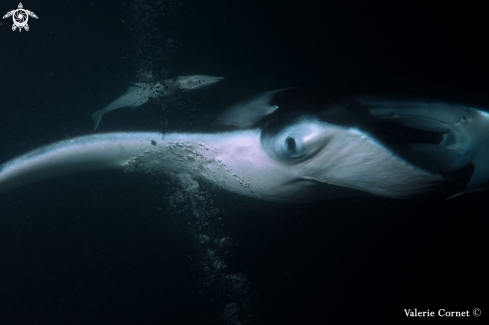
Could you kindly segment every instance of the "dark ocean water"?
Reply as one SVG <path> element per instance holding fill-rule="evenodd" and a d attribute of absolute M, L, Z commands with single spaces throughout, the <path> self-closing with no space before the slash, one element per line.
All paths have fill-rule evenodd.
<path fill-rule="evenodd" d="M 68 176 L 41 182 L 0 195 L 0 324 L 338 324 L 343 323 L 392 324 L 416 322 L 405 317 L 404 308 L 462 310 L 482 309 L 482 318 L 456 319 L 456 323 L 484 323 L 488 313 L 488 235 L 487 192 L 462 196 L 449 201 L 422 199 L 400 201 L 374 197 L 331 199 L 311 204 L 278 204 L 245 198 L 201 183 L 198 190 L 186 192 L 188 186 L 170 177 L 108 172 Z M 167 102 L 150 103 L 135 110 L 116 110 L 103 118 L 100 131 L 167 130 L 191 128 L 202 116 L 208 115 L 258 92 L 292 86 L 324 86 L 385 91 L 398 91 L 489 107 L 489 32 L 487 7 L 476 3 L 440 4 L 410 2 L 298 1 L 148 1 L 66 1 L 50 2 L 34 0 L 22 4 L 40 17 L 29 19 L 30 31 L 11 32 L 11 18 L 0 20 L 0 163 L 40 145 L 92 132 L 91 114 L 122 94 L 131 82 L 194 74 L 224 76 L 224 80 L 209 90 Z M 1 1 L 1 15 L 17 7 L 17 2 Z M 212 266 L 217 260 L 227 267 L 219 269 Z"/>

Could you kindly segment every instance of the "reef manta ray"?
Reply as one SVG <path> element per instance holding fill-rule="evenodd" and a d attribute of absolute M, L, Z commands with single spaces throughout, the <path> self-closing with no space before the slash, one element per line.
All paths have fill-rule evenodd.
<path fill-rule="evenodd" d="M 444 102 L 373 96 L 338 96 L 323 88 L 289 88 L 264 93 L 229 108 L 210 120 L 199 130 L 188 132 L 121 132 L 89 135 L 61 141 L 36 149 L 0 165 L 0 193 L 32 182 L 67 174 L 99 170 L 117 169 L 171 173 L 188 173 L 193 177 L 203 179 L 233 192 L 260 199 L 284 202 L 303 202 L 352 193 L 367 193 L 393 198 L 406 198 L 441 191 L 449 195 L 478 189 L 489 181 L 489 113 L 477 108 Z"/>

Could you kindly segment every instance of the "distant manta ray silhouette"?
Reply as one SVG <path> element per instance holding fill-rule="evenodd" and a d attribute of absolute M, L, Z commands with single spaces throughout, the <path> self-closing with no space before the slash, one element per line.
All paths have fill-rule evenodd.
<path fill-rule="evenodd" d="M 94 112 L 92 115 L 95 125 L 94 129 L 96 130 L 99 124 L 101 119 L 104 114 L 119 108 L 126 107 L 135 108 L 147 102 L 150 98 L 154 98 L 168 96 L 178 92 L 186 92 L 193 91 L 214 85 L 224 78 L 211 76 L 199 75 L 195 75 L 193 76 L 182 76 L 154 83 L 136 83 L 128 88 L 126 92 L 120 97 L 109 104 L 104 109 Z"/>

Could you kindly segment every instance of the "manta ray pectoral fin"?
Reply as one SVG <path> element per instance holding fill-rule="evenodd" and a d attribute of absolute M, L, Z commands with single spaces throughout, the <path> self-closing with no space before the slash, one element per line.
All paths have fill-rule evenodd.
<path fill-rule="evenodd" d="M 155 149 L 157 144 L 161 142 L 162 134 L 147 132 L 135 132 L 133 133 L 113 133 L 84 136 L 62 141 L 33 150 L 9 161 L 0 166 L 0 193 L 33 182 L 58 176 L 82 172 L 101 170 L 120 169 L 132 159 L 137 157 L 149 150 Z"/>

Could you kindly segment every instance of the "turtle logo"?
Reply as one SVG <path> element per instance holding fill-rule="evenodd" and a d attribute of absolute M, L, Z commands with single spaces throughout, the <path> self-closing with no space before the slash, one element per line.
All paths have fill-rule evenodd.
<path fill-rule="evenodd" d="M 29 15 L 30 16 L 37 19 L 38 17 L 36 14 L 31 11 L 23 9 L 23 7 L 22 3 L 19 3 L 18 8 L 7 13 L 3 16 L 3 19 L 7 18 L 11 16 L 13 17 L 13 20 L 12 31 L 16 31 L 17 27 L 20 33 L 23 27 L 27 32 L 29 29 L 29 25 L 27 24 L 28 20 Z"/>

